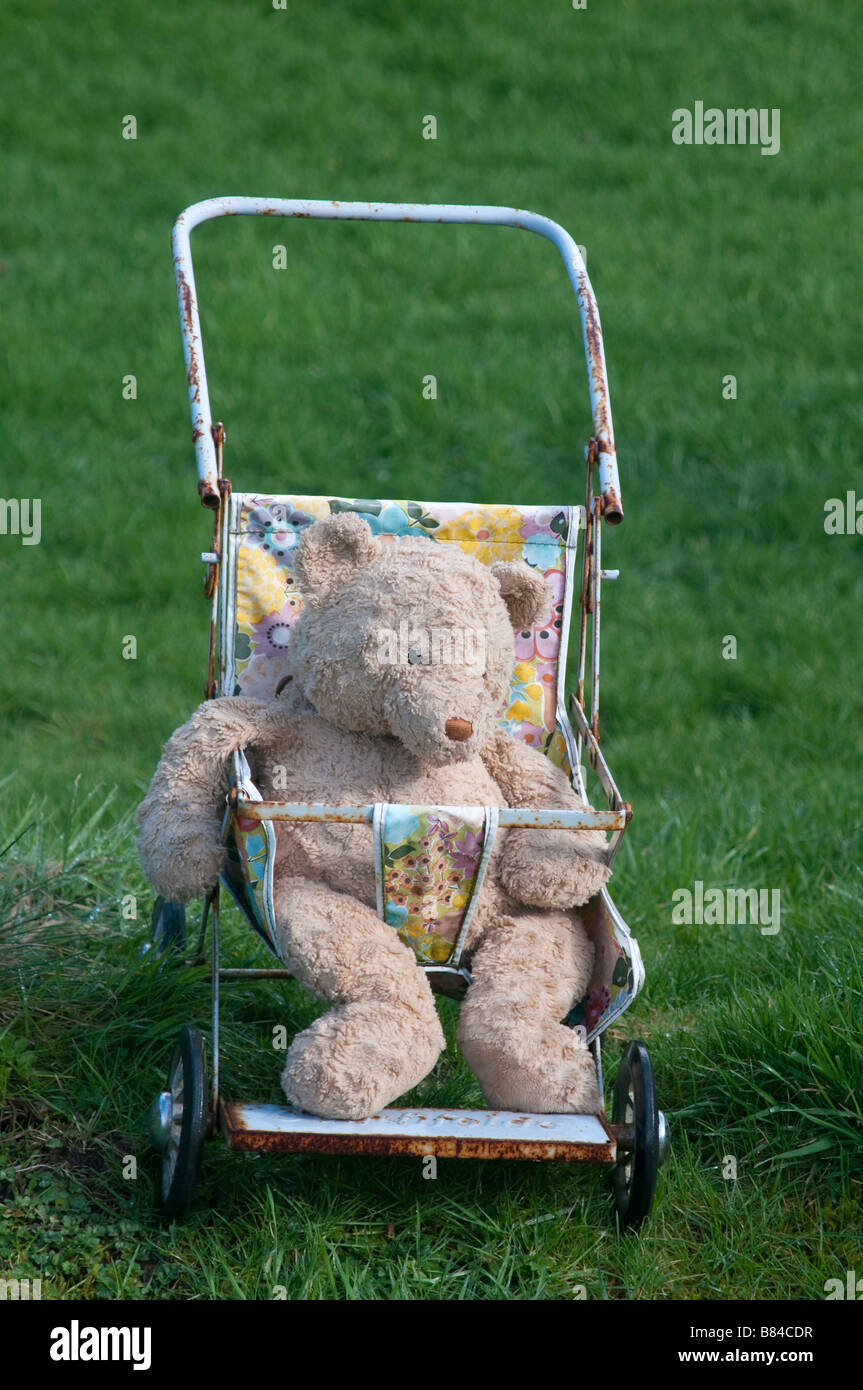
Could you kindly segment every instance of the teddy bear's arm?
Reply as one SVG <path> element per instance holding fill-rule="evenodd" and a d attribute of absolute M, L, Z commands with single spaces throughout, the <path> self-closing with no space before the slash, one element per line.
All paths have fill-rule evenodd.
<path fill-rule="evenodd" d="M 523 829 L 508 831 L 501 863 L 501 878 L 505 889 L 516 901 L 529 906 L 568 908 L 583 905 L 606 883 L 611 873 L 606 861 L 608 844 L 603 832 L 588 830 L 547 830 Z M 587 809 L 587 804 L 579 799 L 565 774 L 539 751 L 513 738 L 504 729 L 498 729 L 482 755 L 487 769 L 503 793 L 508 806 L 539 809 Z"/>
<path fill-rule="evenodd" d="M 160 894 L 173 901 L 184 901 L 205 893 L 217 882 L 226 854 L 220 838 L 225 806 L 225 775 L 227 758 L 236 750 L 250 746 L 271 730 L 273 705 L 246 697 L 225 697 L 205 702 L 167 742 L 146 796 L 137 811 L 138 848 L 144 874 Z"/>

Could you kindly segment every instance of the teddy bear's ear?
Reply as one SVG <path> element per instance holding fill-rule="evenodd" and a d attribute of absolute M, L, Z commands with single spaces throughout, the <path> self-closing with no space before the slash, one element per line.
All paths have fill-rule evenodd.
<path fill-rule="evenodd" d="M 548 614 L 551 602 L 551 594 L 544 577 L 521 560 L 509 562 L 495 562 L 490 567 L 490 571 L 497 583 L 509 613 L 512 627 L 515 631 L 528 630 Z"/>
<path fill-rule="evenodd" d="M 353 573 L 373 559 L 377 552 L 375 540 L 368 523 L 354 513 L 344 512 L 315 523 L 302 531 L 294 571 L 296 582 L 305 596 L 313 600 L 326 597 L 336 589 L 348 583 Z"/>

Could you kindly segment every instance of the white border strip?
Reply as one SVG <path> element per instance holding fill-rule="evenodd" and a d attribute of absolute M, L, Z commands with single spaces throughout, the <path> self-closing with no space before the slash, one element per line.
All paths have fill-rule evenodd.
<path fill-rule="evenodd" d="M 495 806 L 484 806 L 484 835 L 483 848 L 470 900 L 465 912 L 452 954 L 446 963 L 454 969 L 458 969 L 468 931 L 485 876 L 499 824 L 499 808 Z"/>

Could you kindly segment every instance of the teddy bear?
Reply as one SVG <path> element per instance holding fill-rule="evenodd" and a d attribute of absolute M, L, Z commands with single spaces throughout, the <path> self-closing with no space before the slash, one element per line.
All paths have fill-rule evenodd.
<path fill-rule="evenodd" d="M 301 534 L 294 571 L 304 607 L 293 626 L 285 676 L 275 698 L 225 697 L 210 699 L 169 740 L 137 818 L 144 875 L 165 898 L 181 902 L 208 892 L 224 867 L 226 850 L 221 837 L 229 757 L 243 748 L 263 798 L 304 803 L 583 809 L 566 775 L 535 748 L 514 738 L 499 722 L 515 659 L 515 635 L 541 620 L 551 602 L 543 576 L 522 560 L 484 564 L 458 547 L 422 537 L 377 537 L 357 514 L 341 513 L 308 526 Z M 292 1107 L 318 1116 L 356 1120 L 373 1115 L 428 1076 L 446 1045 L 428 979 L 411 947 L 378 915 L 372 829 L 368 824 L 277 822 L 273 898 L 278 955 L 295 978 L 332 1007 L 295 1038 L 286 1055 L 282 1087 Z M 462 959 L 472 978 L 461 1005 L 457 1041 L 491 1108 L 538 1113 L 598 1113 L 603 1109 L 593 1060 L 584 1038 L 561 1021 L 589 984 L 595 951 L 577 912 L 609 879 L 605 835 L 595 830 L 508 828 L 497 832 L 473 910 Z M 389 640 L 408 625 L 409 645 Z"/>

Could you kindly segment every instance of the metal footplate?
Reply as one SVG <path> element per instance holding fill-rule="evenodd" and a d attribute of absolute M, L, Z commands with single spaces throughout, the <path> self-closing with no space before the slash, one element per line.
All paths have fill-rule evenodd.
<path fill-rule="evenodd" d="M 386 1109 L 367 1119 L 356 1121 L 322 1119 L 278 1105 L 220 1102 L 221 1125 L 230 1149 L 273 1152 L 338 1153 L 374 1156 L 434 1156 L 448 1158 L 507 1159 L 614 1163 L 616 1156 L 616 1140 L 599 1116 L 564 1114 L 531 1115 L 511 1111 L 424 1109 Z"/>

